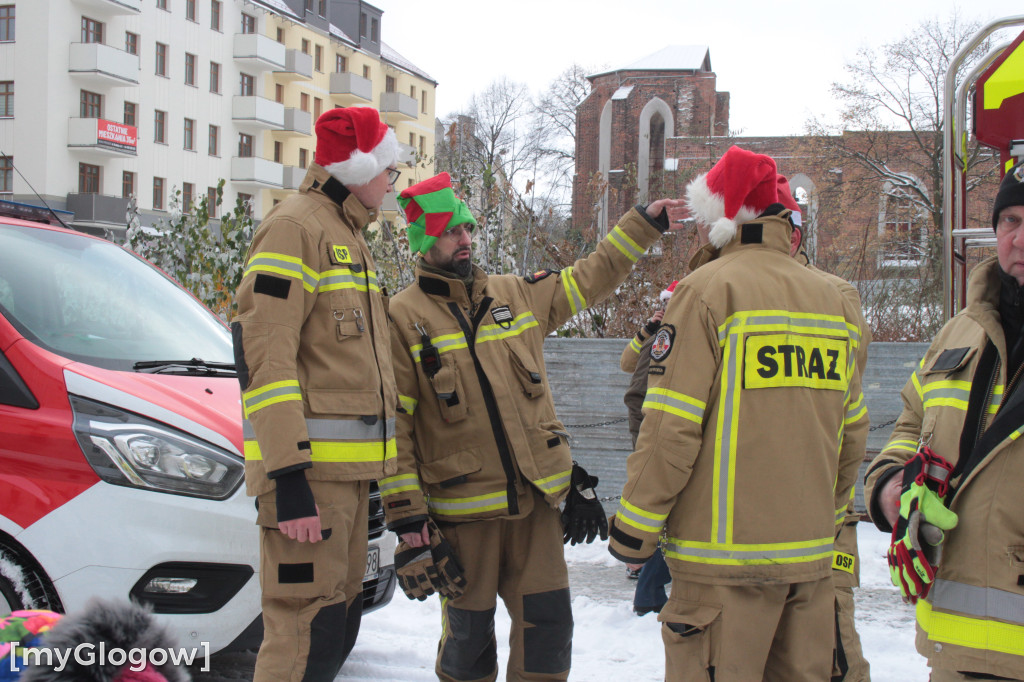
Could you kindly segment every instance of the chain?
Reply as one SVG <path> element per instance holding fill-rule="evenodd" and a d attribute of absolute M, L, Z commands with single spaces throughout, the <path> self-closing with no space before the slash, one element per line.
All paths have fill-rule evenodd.
<path fill-rule="evenodd" d="M 895 418 L 885 423 L 869 426 L 869 431 L 873 431 L 893 425 L 897 420 L 899 418 Z"/>
<path fill-rule="evenodd" d="M 613 420 L 602 422 L 587 424 L 565 424 L 565 428 L 580 428 L 578 429 L 606 426 L 624 422 L 628 420 L 628 417 L 622 417 Z"/>

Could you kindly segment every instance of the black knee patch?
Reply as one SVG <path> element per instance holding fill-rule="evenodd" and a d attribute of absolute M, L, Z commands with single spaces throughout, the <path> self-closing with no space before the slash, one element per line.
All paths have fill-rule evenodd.
<path fill-rule="evenodd" d="M 361 593 L 355 597 L 352 603 L 348 608 L 346 621 L 345 636 L 343 647 L 343 657 L 342 661 L 346 660 L 348 656 L 354 647 L 357 639 L 361 623 L 361 619 L 363 608 L 363 597 Z"/>
<path fill-rule="evenodd" d="M 523 618 L 526 624 L 524 631 L 524 671 L 531 673 L 557 674 L 568 671 L 571 664 L 571 648 L 573 632 L 570 593 L 568 587 L 553 591 L 523 596 Z"/>
<path fill-rule="evenodd" d="M 302 682 L 330 682 L 336 678 L 351 648 L 346 649 L 338 644 L 347 640 L 348 609 L 345 601 L 327 606 L 319 610 L 311 622 L 310 635 L 310 644 L 305 671 Z"/>
<path fill-rule="evenodd" d="M 497 668 L 496 643 L 494 631 L 494 608 L 484 611 L 473 611 L 456 608 L 449 605 L 445 609 L 449 630 L 443 641 L 439 668 L 447 675 L 458 680 L 475 680 L 487 677 L 496 672 Z"/>

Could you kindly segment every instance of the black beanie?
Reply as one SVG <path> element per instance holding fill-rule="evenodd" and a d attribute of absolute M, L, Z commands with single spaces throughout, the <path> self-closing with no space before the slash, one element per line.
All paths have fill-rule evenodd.
<path fill-rule="evenodd" d="M 993 229 L 997 225 L 1000 212 L 1010 206 L 1024 206 L 1024 162 L 1020 162 L 1007 172 L 1000 184 L 993 207 L 992 223 Z"/>

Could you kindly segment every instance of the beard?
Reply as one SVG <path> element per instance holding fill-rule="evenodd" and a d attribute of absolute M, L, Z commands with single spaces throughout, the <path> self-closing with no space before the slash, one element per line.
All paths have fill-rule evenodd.
<path fill-rule="evenodd" d="M 468 276 L 472 270 L 471 248 L 458 250 L 442 262 L 434 262 L 435 266 L 452 273 L 460 278 L 464 278 Z M 468 256 L 464 258 L 456 258 L 464 253 Z"/>

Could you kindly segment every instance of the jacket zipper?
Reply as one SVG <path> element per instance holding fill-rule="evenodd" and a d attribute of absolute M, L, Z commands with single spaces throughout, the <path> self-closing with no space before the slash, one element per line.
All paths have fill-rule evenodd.
<path fill-rule="evenodd" d="M 490 422 L 492 432 L 495 438 L 500 460 L 506 477 L 508 506 L 510 515 L 519 514 L 518 497 L 516 489 L 516 474 L 507 440 L 505 436 L 501 417 L 491 385 L 482 367 L 475 350 L 475 333 L 483 316 L 489 306 L 489 300 L 485 300 L 479 307 L 477 314 L 473 316 L 472 326 L 468 323 L 457 303 L 448 302 L 448 307 L 458 322 L 466 337 L 468 350 L 473 360 L 476 373 Z"/>
<path fill-rule="evenodd" d="M 989 384 L 982 407 L 982 412 L 981 417 L 978 422 L 978 428 L 972 445 L 972 449 L 979 441 L 987 425 L 988 415 L 988 408 L 991 403 L 994 392 L 994 387 L 997 379 L 999 368 L 999 360 L 997 359 L 989 380 Z M 1004 393 L 1001 404 L 1007 399 L 1008 393 L 1004 391 Z M 1015 381 L 1020 372 L 1019 368 L 1017 374 L 1013 380 Z"/>

